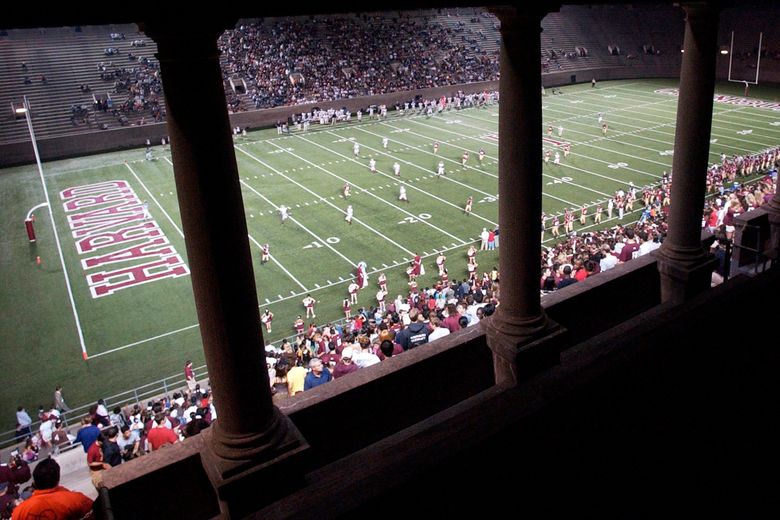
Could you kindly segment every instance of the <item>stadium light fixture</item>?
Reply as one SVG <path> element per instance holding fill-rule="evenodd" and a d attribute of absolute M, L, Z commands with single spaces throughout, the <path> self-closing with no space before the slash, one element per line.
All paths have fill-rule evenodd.
<path fill-rule="evenodd" d="M 23 119 L 27 112 L 27 108 L 25 104 L 23 99 L 13 99 L 10 103 L 10 107 L 12 116 L 16 119 Z"/>

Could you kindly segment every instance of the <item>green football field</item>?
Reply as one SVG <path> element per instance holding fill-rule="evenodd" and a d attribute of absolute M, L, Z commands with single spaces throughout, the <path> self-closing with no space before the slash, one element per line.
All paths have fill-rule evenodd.
<path fill-rule="evenodd" d="M 61 384 L 70 406 L 78 406 L 180 372 L 186 359 L 204 363 L 169 153 L 156 146 L 153 161 L 146 161 L 142 149 L 46 163 L 42 166 L 55 222 L 44 207 L 35 211 L 38 241 L 29 244 L 23 222 L 30 209 L 46 201 L 35 165 L 4 169 L 0 175 L 2 262 L 0 341 L 4 348 L 0 431 L 13 428 L 15 407 L 22 404 L 31 412 L 51 402 L 55 385 Z M 342 318 L 341 304 L 359 261 L 367 264 L 370 287 L 360 293 L 359 306 L 375 305 L 377 273 L 386 272 L 391 299 L 407 291 L 405 268 L 415 253 L 423 255 L 426 274 L 418 281 L 423 288 L 437 279 L 434 258 L 444 250 L 451 279 L 462 279 L 466 273 L 466 251 L 483 230 L 497 225 L 497 106 L 452 110 L 432 117 L 389 114 L 388 120 L 343 123 L 279 137 L 274 129 L 254 132 L 235 142 L 261 312 L 268 308 L 274 313 L 273 332 L 264 337 L 268 344 L 290 335 L 307 293 L 318 299 L 316 323 Z M 572 154 L 559 165 L 544 165 L 544 212 L 558 215 L 567 207 L 594 206 L 632 183 L 639 186 L 657 183 L 663 171 L 671 169 L 677 97 L 657 90 L 677 87 L 670 81 L 622 81 L 562 88 L 563 95 L 545 95 L 543 135 L 550 124 L 556 129 L 545 143 L 553 152 L 570 142 Z M 715 103 L 710 160 L 717 163 L 721 154 L 746 154 L 780 144 L 780 112 L 737 104 Z M 135 205 L 148 200 L 149 221 L 104 220 L 118 204 Z M 498 266 L 498 251 L 477 253 L 480 272 Z M 778 91 L 755 87 L 750 94 L 774 101 Z M 741 95 L 742 86 L 721 84 L 716 93 Z M 261 245 L 269 242 L 272 261 L 260 264 Z M 291 218 L 282 224 L 278 211 L 281 204 L 291 209 Z M 473 215 L 464 215 L 466 197 L 473 196 Z M 344 221 L 347 204 L 354 206 L 353 224 Z M 118 238 L 118 229 L 132 225 L 139 229 Z M 398 201 L 400 185 L 406 187 L 409 203 Z M 435 176 L 438 161 L 445 162 L 446 176 Z M 345 182 L 352 187 L 348 202 L 341 196 Z M 610 124 L 604 137 L 597 113 Z M 467 165 L 460 165 L 463 151 L 471 153 Z M 369 159 L 376 159 L 377 173 L 369 172 Z M 392 164 L 400 163 L 400 178 L 393 175 Z M 477 159 L 480 147 L 486 152 L 483 165 Z M 61 244 L 62 258 L 54 239 L 55 227 Z M 638 219 L 640 207 L 623 222 Z M 352 154 L 355 141 L 360 145 L 359 157 Z M 433 142 L 441 143 L 435 156 Z"/>

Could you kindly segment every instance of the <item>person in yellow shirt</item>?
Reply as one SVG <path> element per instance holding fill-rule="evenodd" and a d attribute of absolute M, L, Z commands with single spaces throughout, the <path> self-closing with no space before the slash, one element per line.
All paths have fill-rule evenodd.
<path fill-rule="evenodd" d="M 293 396 L 299 392 L 303 392 L 305 378 L 307 374 L 307 370 L 297 361 L 296 365 L 288 371 L 287 375 L 288 395 Z"/>

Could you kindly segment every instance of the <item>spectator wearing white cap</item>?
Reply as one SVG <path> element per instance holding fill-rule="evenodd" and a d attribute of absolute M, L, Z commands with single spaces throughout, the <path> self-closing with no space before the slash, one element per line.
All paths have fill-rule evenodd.
<path fill-rule="evenodd" d="M 341 359 L 336 365 L 333 371 L 333 377 L 337 379 L 358 370 L 360 368 L 353 361 L 354 351 L 353 347 L 346 347 L 342 350 Z"/>

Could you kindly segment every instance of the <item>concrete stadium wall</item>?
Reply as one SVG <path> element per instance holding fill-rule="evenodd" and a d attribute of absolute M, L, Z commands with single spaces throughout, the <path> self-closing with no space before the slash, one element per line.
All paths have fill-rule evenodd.
<path fill-rule="evenodd" d="M 542 75 L 542 80 L 545 87 L 561 86 L 571 84 L 590 82 L 594 77 L 598 82 L 613 80 L 648 78 L 679 78 L 679 67 L 672 65 L 660 65 L 656 66 L 644 65 L 637 66 L 630 66 L 584 69 L 549 73 Z"/>
<path fill-rule="evenodd" d="M 390 106 L 407 101 L 419 95 L 429 99 L 452 95 L 460 91 L 467 93 L 498 89 L 499 81 L 487 81 L 467 84 L 397 92 L 376 96 L 366 96 L 340 100 L 243 112 L 230 115 L 231 125 L 251 129 L 270 127 L 294 114 L 309 111 L 314 107 L 325 108 L 346 108 L 353 112 L 360 108 L 364 109 L 373 104 L 386 104 Z M 119 150 L 143 147 L 147 138 L 155 145 L 168 133 L 166 123 L 159 123 L 41 139 L 37 142 L 42 161 L 48 161 Z M 620 67 L 588 69 L 551 73 L 542 75 L 543 84 L 547 87 L 589 82 L 594 76 L 598 81 L 652 77 L 675 77 L 680 73 L 675 67 L 638 65 Z M 0 144 L 0 167 L 34 163 L 34 156 L 29 140 Z"/>
<path fill-rule="evenodd" d="M 360 108 L 364 109 L 373 104 L 386 104 L 391 106 L 398 102 L 408 101 L 418 95 L 428 98 L 437 98 L 443 95 L 450 96 L 460 91 L 468 93 L 497 89 L 498 81 L 476 83 L 399 92 L 376 96 L 367 96 L 326 102 L 322 102 L 230 114 L 231 125 L 243 128 L 255 129 L 274 126 L 278 120 L 285 120 L 293 114 L 309 111 L 315 107 L 327 109 L 346 107 L 353 112 Z M 77 134 L 38 140 L 38 146 L 42 161 L 47 161 L 139 147 L 143 147 L 147 138 L 155 145 L 160 143 L 160 139 L 168 133 L 166 123 L 143 125 Z M 0 167 L 33 163 L 35 159 L 30 142 L 26 140 L 20 142 L 0 144 Z"/>
<path fill-rule="evenodd" d="M 377 96 L 366 96 L 340 100 L 274 108 L 230 114 L 231 125 L 251 129 L 270 127 L 293 114 L 308 111 L 313 107 L 328 108 L 346 108 L 353 112 L 360 108 L 364 109 L 373 104 L 386 104 L 392 106 L 396 103 L 407 101 L 419 94 L 427 99 L 453 95 L 459 91 L 467 93 L 498 89 L 498 80 L 468 84 L 398 92 Z M 47 161 L 139 147 L 143 147 L 147 138 L 154 144 L 158 144 L 163 136 L 167 135 L 167 124 L 159 123 L 63 136 L 39 140 L 38 145 L 42 160 Z M 574 70 L 542 74 L 542 81 L 545 87 L 549 87 L 590 82 L 594 77 L 598 82 L 625 79 L 658 78 L 679 78 L 679 66 L 672 64 L 662 64 L 656 65 L 638 64 L 633 66 L 610 67 Z M 34 156 L 30 142 L 26 141 L 0 144 L 0 167 L 34 163 Z M 780 83 L 780 70 L 762 69 L 760 79 L 761 83 Z M 726 58 L 718 57 L 717 79 L 726 79 L 728 75 L 728 63 Z"/>

